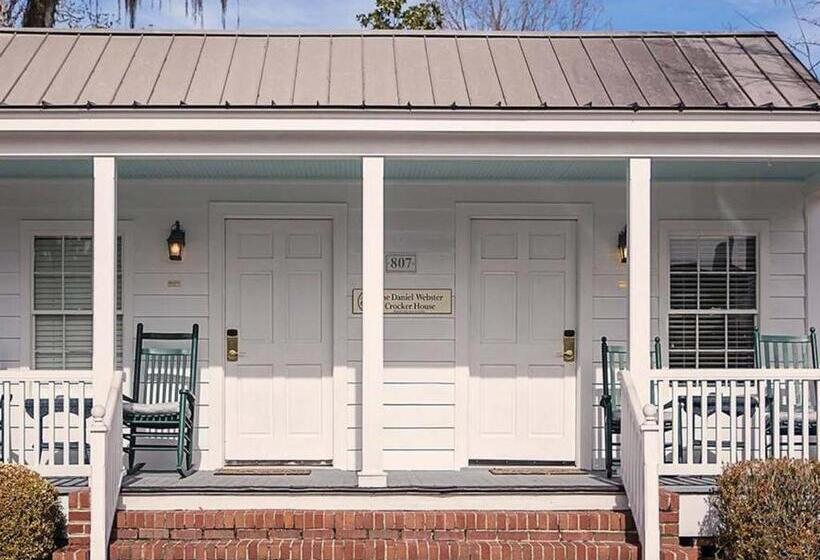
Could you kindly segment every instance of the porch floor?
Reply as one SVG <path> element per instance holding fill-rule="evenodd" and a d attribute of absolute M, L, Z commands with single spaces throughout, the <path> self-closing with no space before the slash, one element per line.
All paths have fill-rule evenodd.
<path fill-rule="evenodd" d="M 356 472 L 327 468 L 313 468 L 309 475 L 222 475 L 212 471 L 198 471 L 183 479 L 173 472 L 142 472 L 126 477 L 123 483 L 122 494 L 134 494 L 164 492 L 183 493 L 302 493 L 306 494 L 339 493 L 437 494 L 536 493 L 540 494 L 553 493 L 623 494 L 623 487 L 619 479 L 608 480 L 603 473 L 584 471 L 554 474 L 493 474 L 488 468 L 468 468 L 457 471 L 389 471 L 386 488 L 358 488 Z"/>

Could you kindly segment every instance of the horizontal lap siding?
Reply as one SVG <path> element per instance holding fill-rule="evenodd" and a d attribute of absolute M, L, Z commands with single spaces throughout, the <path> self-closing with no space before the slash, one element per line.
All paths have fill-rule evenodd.
<path fill-rule="evenodd" d="M 214 332 L 208 316 L 208 200 L 257 201 L 348 202 L 349 208 L 347 303 L 354 288 L 361 288 L 361 208 L 358 186 L 289 185 L 277 187 L 232 185 L 229 198 L 220 184 L 169 186 L 162 184 L 120 182 L 120 218 L 133 223 L 134 238 L 131 255 L 134 323 L 141 321 L 151 330 L 187 330 L 194 321 L 201 326 L 200 366 L 208 366 L 210 344 L 221 344 L 222 333 Z M 615 343 L 625 342 L 627 326 L 626 267 L 619 262 L 616 247 L 617 234 L 625 223 L 625 188 L 621 185 L 599 185 L 552 188 L 507 184 L 502 191 L 497 184 L 388 186 L 386 194 L 385 251 L 417 254 L 417 274 L 385 274 L 385 287 L 455 288 L 455 202 L 593 202 L 595 217 L 591 333 L 580 333 L 592 345 L 596 371 L 595 396 L 600 395 L 600 336 L 607 336 Z M 385 462 L 387 468 L 450 468 L 454 465 L 455 431 L 455 317 L 385 317 Z M 722 186 L 672 184 L 656 186 L 652 213 L 656 229 L 660 219 L 720 219 L 769 220 L 770 244 L 768 290 L 769 328 L 782 332 L 805 331 L 805 251 L 802 189 L 798 186 Z M 27 281 L 27 271 L 19 271 L 19 219 L 90 219 L 90 189 L 85 185 L 78 191 L 40 182 L 21 195 L 21 188 L 0 187 L 0 367 L 17 367 L 20 359 L 20 281 Z M 358 467 L 361 443 L 361 318 L 348 312 L 348 379 L 346 441 L 351 467 Z M 201 453 L 210 450 L 214 419 L 209 406 L 215 396 L 204 373 L 200 393 L 197 447 Z M 180 220 L 188 235 L 184 262 L 168 262 L 165 242 L 171 223 Z M 658 248 L 653 235 L 652 297 L 653 333 L 659 332 Z M 578 412 L 595 415 L 593 445 L 597 462 L 602 456 L 600 408 Z M 124 349 L 129 362 L 133 352 L 133 342 Z"/>
<path fill-rule="evenodd" d="M 455 317 L 400 317 L 387 315 L 385 319 L 384 332 L 385 341 L 384 406 L 385 469 L 427 468 L 452 468 L 454 464 L 455 430 L 455 386 L 454 382 L 455 350 Z M 385 252 L 414 252 L 417 257 L 417 273 L 389 273 L 385 275 L 385 288 L 455 288 L 454 244 L 454 206 L 444 198 L 441 207 L 421 208 L 413 201 L 392 201 L 395 190 L 389 188 L 386 194 L 385 229 Z M 352 398 L 349 402 L 348 451 L 354 464 L 358 465 L 361 443 L 361 317 L 352 317 L 348 323 L 349 348 L 348 355 L 354 374 L 350 380 Z M 361 287 L 361 245 L 357 242 L 349 246 L 350 289 Z M 351 212 L 350 226 L 352 239 L 361 240 L 361 217 L 357 209 Z"/>

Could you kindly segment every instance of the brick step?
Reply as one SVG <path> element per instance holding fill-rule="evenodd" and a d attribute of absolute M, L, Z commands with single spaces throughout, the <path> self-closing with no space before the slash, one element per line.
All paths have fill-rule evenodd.
<path fill-rule="evenodd" d="M 223 541 L 169 540 L 149 540 L 115 541 L 110 548 L 110 560 L 209 560 L 213 559 L 252 560 L 408 560 L 413 559 L 446 560 L 639 560 L 639 549 L 635 544 L 579 541 L 569 542 L 534 541 L 436 541 L 415 539 L 405 540 L 374 539 L 358 540 L 295 539 L 236 539 Z"/>
<path fill-rule="evenodd" d="M 678 545 L 663 544 L 661 547 L 661 552 L 660 556 L 661 560 L 698 560 L 700 557 L 698 547 L 689 547 Z"/>
<path fill-rule="evenodd" d="M 90 556 L 90 551 L 88 545 L 69 545 L 55 551 L 52 555 L 52 560 L 89 560 Z"/>
<path fill-rule="evenodd" d="M 547 512 L 487 511 L 368 511 L 218 510 L 214 511 L 119 511 L 117 517 L 115 539 L 120 540 L 213 540 L 250 539 L 345 540 L 367 539 L 406 540 L 558 541 L 634 542 L 637 538 L 631 516 L 625 512 L 601 511 Z"/>

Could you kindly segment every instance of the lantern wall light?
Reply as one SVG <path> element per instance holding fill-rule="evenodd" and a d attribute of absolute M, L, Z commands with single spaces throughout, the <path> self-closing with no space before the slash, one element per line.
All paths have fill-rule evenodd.
<path fill-rule="evenodd" d="M 628 259 L 627 229 L 625 225 L 618 235 L 618 244 L 617 246 L 620 257 L 620 263 L 627 263 Z"/>
<path fill-rule="evenodd" d="M 184 248 L 186 243 L 186 237 L 185 232 L 181 227 L 180 222 L 176 220 L 167 239 L 168 252 L 169 260 L 174 261 L 182 261 Z"/>

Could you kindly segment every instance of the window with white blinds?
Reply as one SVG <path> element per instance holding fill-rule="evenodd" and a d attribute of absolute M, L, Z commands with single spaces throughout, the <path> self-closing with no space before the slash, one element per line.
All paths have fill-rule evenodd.
<path fill-rule="evenodd" d="M 66 236 L 57 235 L 53 236 L 35 236 L 33 242 L 33 292 L 32 303 L 33 333 L 33 361 L 35 369 L 90 369 L 92 365 L 92 311 L 93 245 L 91 237 Z M 117 365 L 122 366 L 122 339 L 123 325 L 122 302 L 122 241 L 118 238 L 117 279 Z"/>
<path fill-rule="evenodd" d="M 668 333 L 669 343 L 669 366 L 673 368 L 741 368 L 754 366 L 754 350 L 753 331 L 758 319 L 759 280 L 758 251 L 758 238 L 754 235 L 704 235 L 676 234 L 669 239 Z"/>

